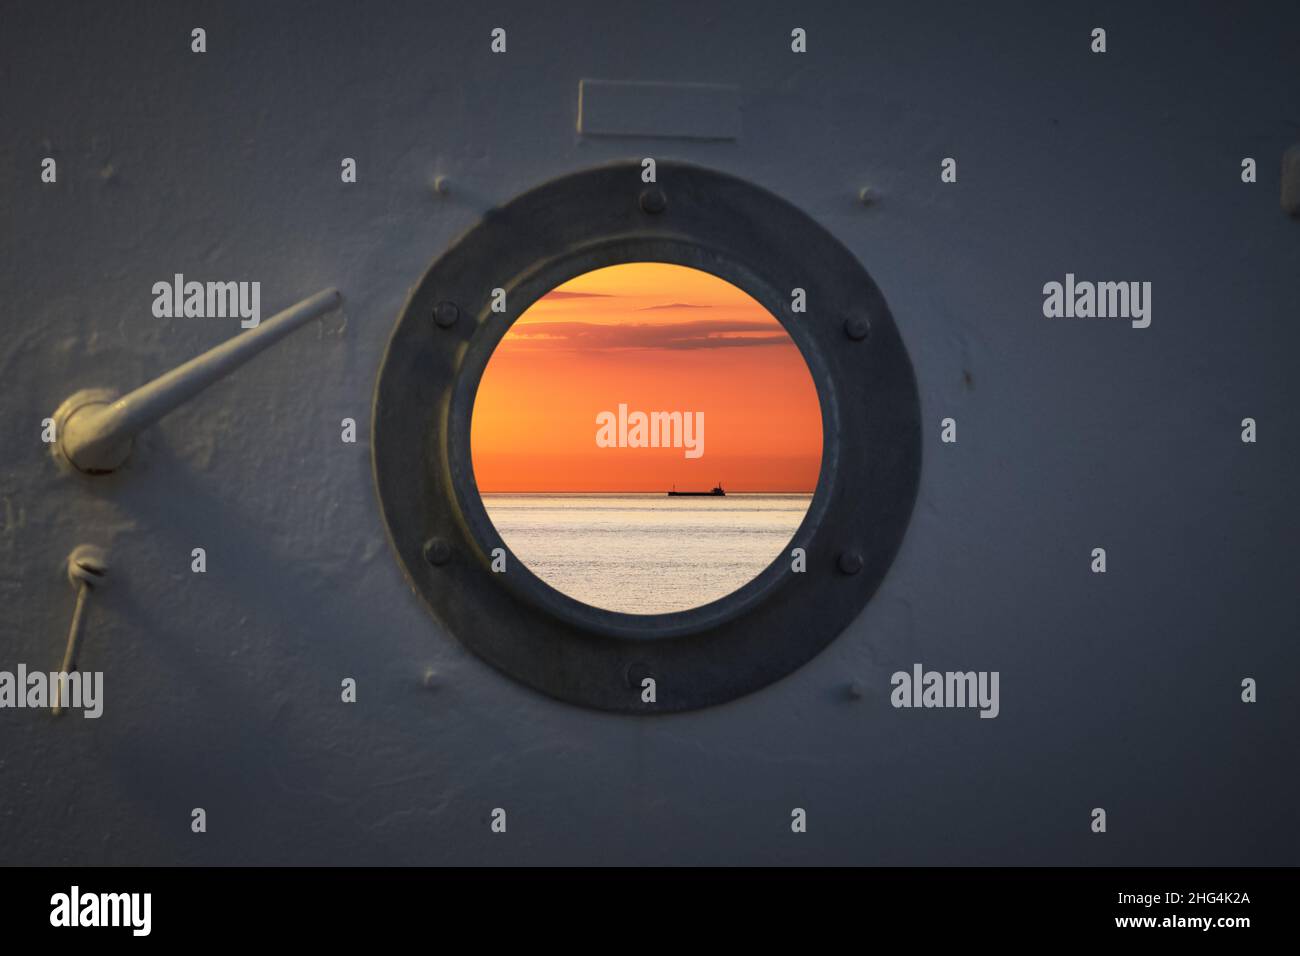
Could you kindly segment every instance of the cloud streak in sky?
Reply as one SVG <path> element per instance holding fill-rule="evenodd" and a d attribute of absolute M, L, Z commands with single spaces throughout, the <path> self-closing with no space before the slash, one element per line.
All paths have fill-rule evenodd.
<path fill-rule="evenodd" d="M 553 290 L 541 296 L 541 300 L 564 300 L 594 298 L 609 298 L 613 295 L 602 293 L 576 292 Z"/>
<path fill-rule="evenodd" d="M 774 331 L 770 321 L 742 321 L 699 320 L 669 324 L 643 323 L 604 324 L 573 321 L 539 322 L 517 325 L 511 332 L 518 346 L 528 348 L 570 349 L 587 351 L 608 350 L 682 350 L 745 347 L 793 346 L 793 342 L 783 330 Z"/>

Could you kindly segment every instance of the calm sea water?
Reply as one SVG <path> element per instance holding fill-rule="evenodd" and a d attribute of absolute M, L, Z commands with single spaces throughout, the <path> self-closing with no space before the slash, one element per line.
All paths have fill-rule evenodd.
<path fill-rule="evenodd" d="M 488 514 L 510 550 L 543 580 L 570 596 L 597 607 L 640 615 L 689 609 L 720 598 L 748 582 L 784 551 L 812 501 L 809 495 L 728 495 L 722 498 L 670 498 L 662 494 L 626 495 L 574 494 L 483 495 Z"/>

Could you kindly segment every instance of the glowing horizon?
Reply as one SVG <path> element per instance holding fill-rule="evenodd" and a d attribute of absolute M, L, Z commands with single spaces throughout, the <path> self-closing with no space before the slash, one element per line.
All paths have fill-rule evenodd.
<path fill-rule="evenodd" d="M 480 493 L 663 493 L 670 489 L 704 491 L 721 482 L 728 492 L 812 494 L 820 467 L 822 426 L 816 390 L 804 358 L 781 324 L 759 302 L 726 281 L 699 270 L 662 263 L 627 263 L 585 273 L 547 293 L 521 315 L 495 350 L 482 377 L 472 414 L 470 454 Z M 596 441 L 598 414 L 617 411 L 621 404 L 635 410 L 705 414 L 703 455 L 688 459 L 681 447 L 655 448 L 599 447 Z"/>

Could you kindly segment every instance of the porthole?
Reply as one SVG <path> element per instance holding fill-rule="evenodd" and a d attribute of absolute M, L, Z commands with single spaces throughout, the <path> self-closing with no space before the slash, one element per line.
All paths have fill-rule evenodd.
<path fill-rule="evenodd" d="M 695 608 L 726 597 L 774 563 L 789 560 L 790 543 L 809 508 L 820 467 L 822 427 L 818 393 L 808 366 L 781 322 L 742 289 L 709 273 L 668 262 L 635 262 L 607 266 L 578 276 L 547 292 L 522 312 L 493 351 L 478 385 L 471 416 L 471 457 L 475 487 L 508 551 L 546 584 L 587 605 L 628 614 L 661 614 Z"/>
<path fill-rule="evenodd" d="M 849 251 L 806 215 L 774 195 L 727 174 L 661 160 L 654 185 L 641 182 L 641 164 L 620 162 L 546 183 L 493 211 L 433 263 L 404 306 L 381 366 L 373 414 L 374 473 L 383 516 L 397 556 L 416 592 L 453 634 L 493 666 L 546 694 L 582 706 L 633 713 L 661 713 L 713 705 L 753 691 L 791 672 L 822 649 L 861 611 L 884 577 L 907 529 L 920 470 L 919 407 L 912 366 L 879 289 Z M 476 482 L 472 434 L 474 403 L 494 353 L 517 321 L 547 294 L 584 275 L 637 262 L 692 269 L 741 291 L 779 321 L 807 367 L 816 395 L 822 436 L 812 500 L 783 552 L 740 587 L 698 605 L 655 613 L 633 613 L 585 602 L 535 575 L 494 523 Z"/>

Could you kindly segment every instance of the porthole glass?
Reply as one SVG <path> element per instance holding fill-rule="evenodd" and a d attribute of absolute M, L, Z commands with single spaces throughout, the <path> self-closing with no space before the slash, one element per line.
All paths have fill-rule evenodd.
<path fill-rule="evenodd" d="M 702 270 L 661 262 L 630 262 L 589 271 L 541 295 L 512 325 L 490 356 L 474 398 L 471 425 L 471 457 L 476 486 L 495 529 L 517 559 L 551 587 L 590 606 L 630 614 L 656 614 L 691 609 L 727 596 L 781 557 L 809 507 L 822 463 L 822 420 L 816 387 L 800 350 L 774 315 L 738 286 Z"/>

